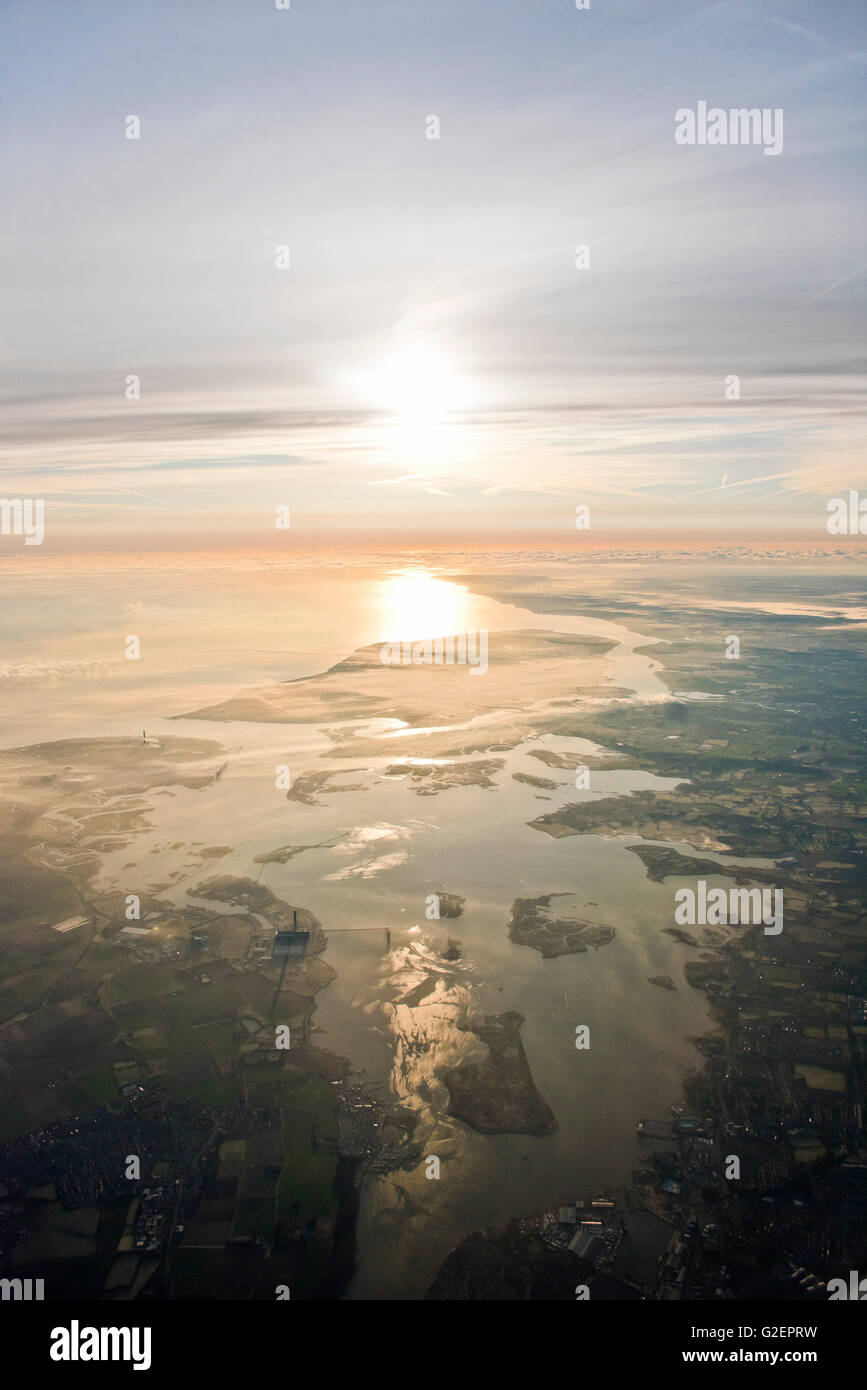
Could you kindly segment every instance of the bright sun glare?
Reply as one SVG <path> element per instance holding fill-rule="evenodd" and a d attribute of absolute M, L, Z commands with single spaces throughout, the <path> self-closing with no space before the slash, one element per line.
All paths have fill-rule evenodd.
<path fill-rule="evenodd" d="M 407 347 L 381 367 L 374 377 L 373 391 L 381 407 L 395 413 L 409 426 L 430 426 L 442 420 L 451 412 L 465 404 L 467 396 L 465 383 L 444 355 L 429 346 L 419 343 Z"/>
<path fill-rule="evenodd" d="M 421 639 L 455 634 L 466 630 L 465 590 L 453 583 L 435 578 L 427 571 L 402 571 L 389 580 L 385 593 L 382 640 L 388 641 Z"/>

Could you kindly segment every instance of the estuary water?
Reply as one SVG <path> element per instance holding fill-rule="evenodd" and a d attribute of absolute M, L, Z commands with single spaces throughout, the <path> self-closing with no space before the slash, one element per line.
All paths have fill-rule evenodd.
<path fill-rule="evenodd" d="M 533 629 L 604 636 L 618 643 L 608 657 L 609 683 L 646 700 L 666 697 L 642 634 L 597 619 L 536 613 L 474 594 L 443 576 L 411 577 L 382 570 L 311 575 L 308 571 L 170 572 L 156 567 L 132 576 L 98 569 L 60 579 L 49 574 L 22 589 L 20 608 L 6 609 L 1 676 L 4 698 L 3 746 L 146 733 L 156 739 L 181 735 L 219 741 L 226 770 L 204 793 L 179 788 L 152 799 L 145 827 L 123 848 L 105 854 L 101 883 L 131 891 L 159 885 L 179 904 L 196 882 L 214 872 L 258 878 L 286 900 L 312 910 L 330 934 L 325 958 L 338 977 L 317 996 L 314 1042 L 349 1059 L 359 1078 L 416 1110 L 423 1153 L 441 1158 L 441 1178 L 427 1180 L 424 1165 L 365 1178 L 358 1228 L 359 1266 L 345 1296 L 356 1299 L 421 1297 L 448 1250 L 467 1232 L 574 1200 L 592 1188 L 625 1184 L 640 1157 L 634 1127 L 641 1116 L 663 1117 L 702 1058 L 688 1040 L 710 1027 L 703 998 L 682 982 L 683 947 L 661 931 L 672 922 L 672 886 L 650 883 L 627 838 L 551 837 L 528 822 L 571 801 L 677 784 L 643 772 L 593 770 L 591 792 L 575 791 L 572 775 L 529 756 L 532 749 L 574 757 L 593 747 L 581 738 L 546 734 L 490 756 L 502 761 L 489 786 L 465 785 L 422 796 L 410 778 L 385 774 L 396 753 L 392 741 L 381 757 L 339 758 L 323 723 L 282 725 L 178 719 L 177 715 L 253 686 L 320 672 L 358 647 L 390 637 L 438 635 L 444 631 Z M 536 1085 L 559 1122 L 554 1134 L 482 1136 L 449 1115 L 441 1071 L 481 1050 L 472 1035 L 457 1029 L 460 1018 L 509 1010 L 523 1014 L 522 1040 Z M 615 929 L 613 941 L 598 949 L 548 960 L 507 938 L 513 899 L 573 893 L 572 911 Z M 333 768 L 340 774 L 307 805 L 274 790 L 274 765 L 290 764 L 294 777 Z M 451 921 L 428 920 L 426 898 L 440 890 L 464 897 L 463 916 Z M 189 845 L 229 847 L 223 858 L 190 869 Z M 256 864 L 256 855 L 287 845 L 308 847 L 284 863 Z M 122 641 L 130 632 L 142 635 L 142 660 L 123 664 Z M 394 727 L 394 721 L 352 722 L 353 732 L 370 737 Z M 577 1026 L 590 1026 L 590 1050 L 575 1048 Z M 458 960 L 442 959 L 448 935 L 461 942 Z M 655 975 L 671 975 L 676 993 L 647 983 Z M 555 780 L 555 789 L 515 779 L 515 775 Z M 515 709 L 521 708 L 520 671 L 516 672 Z"/>

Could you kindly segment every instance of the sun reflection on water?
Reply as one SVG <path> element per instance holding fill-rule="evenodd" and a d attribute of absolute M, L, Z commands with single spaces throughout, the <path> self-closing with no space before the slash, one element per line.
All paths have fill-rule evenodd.
<path fill-rule="evenodd" d="M 459 585 L 437 578 L 426 570 L 403 570 L 391 577 L 386 584 L 383 600 L 381 641 L 413 640 L 451 635 L 467 631 L 467 591 Z"/>

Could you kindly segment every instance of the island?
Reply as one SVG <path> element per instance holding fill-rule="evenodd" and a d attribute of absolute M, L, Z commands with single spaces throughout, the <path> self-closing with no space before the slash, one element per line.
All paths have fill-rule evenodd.
<path fill-rule="evenodd" d="M 556 916 L 548 908 L 554 898 L 573 899 L 574 895 L 567 893 L 552 893 L 533 898 L 518 898 L 513 903 L 510 916 L 509 937 L 515 943 L 532 947 L 548 958 L 566 954 L 586 952 L 590 946 L 596 948 L 608 944 L 616 934 L 615 929 L 604 924 L 590 922 L 575 916 Z"/>
<path fill-rule="evenodd" d="M 449 1092 L 449 1113 L 483 1134 L 519 1133 L 543 1136 L 553 1132 L 558 1127 L 554 1115 L 535 1086 L 520 1036 L 525 1017 L 515 1011 L 491 1015 L 478 1022 L 464 1021 L 458 1025 L 461 1031 L 474 1033 L 489 1049 L 489 1058 L 483 1061 L 470 1061 L 446 1071 L 442 1077 Z"/>

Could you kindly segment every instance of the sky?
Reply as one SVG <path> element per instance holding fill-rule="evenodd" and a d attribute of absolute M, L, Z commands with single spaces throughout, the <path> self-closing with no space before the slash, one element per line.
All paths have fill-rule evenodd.
<path fill-rule="evenodd" d="M 594 544 L 670 534 L 697 540 L 827 539 L 826 501 L 864 483 L 863 377 L 867 267 L 864 162 L 865 15 L 862 3 L 724 3 L 539 0 L 295 0 L 283 11 L 270 0 L 87 0 L 75 5 L 6 1 L 0 9 L 0 172 L 6 207 L 0 230 L 1 495 L 45 498 L 47 543 L 75 548 L 352 541 L 537 537 L 577 544 L 576 507 L 585 506 Z M 675 113 L 698 106 L 781 110 L 782 146 L 677 144 Z M 279 506 L 290 508 L 289 533 L 274 524 Z"/>

